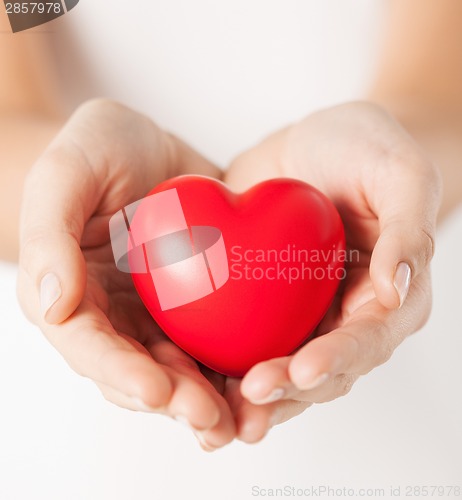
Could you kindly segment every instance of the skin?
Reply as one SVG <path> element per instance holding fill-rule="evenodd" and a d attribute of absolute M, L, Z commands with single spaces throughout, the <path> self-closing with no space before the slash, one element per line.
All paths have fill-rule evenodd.
<path fill-rule="evenodd" d="M 32 164 L 64 123 L 67 117 L 62 108 L 63 99 L 60 88 L 55 61 L 50 57 L 51 52 L 47 41 L 47 37 L 40 33 L 44 28 L 37 28 L 37 35 L 9 35 L 10 27 L 3 5 L 0 9 L 0 65 L 2 69 L 0 79 L 0 184 L 1 188 L 0 213 L 0 258 L 14 261 L 18 260 L 19 216 L 22 187 L 26 176 Z"/>
<path fill-rule="evenodd" d="M 107 400 L 131 410 L 162 413 L 188 423 L 204 449 L 210 452 L 237 438 L 249 443 L 261 440 L 272 426 L 290 419 L 314 403 L 328 401 L 347 393 L 357 378 L 387 360 L 400 342 L 426 322 L 431 306 L 430 267 L 442 179 L 446 187 L 441 214 L 445 216 L 461 201 L 460 138 L 461 108 L 462 62 L 462 15 L 457 0 L 403 0 L 391 2 L 388 31 L 376 80 L 366 102 L 351 103 L 318 112 L 273 135 L 236 159 L 227 171 L 226 181 L 236 190 L 243 190 L 258 181 L 275 176 L 297 177 L 313 184 L 333 198 L 345 221 L 349 246 L 361 249 L 360 263 L 350 269 L 332 307 L 316 332 L 317 338 L 299 349 L 294 355 L 258 364 L 241 380 L 224 377 L 200 366 L 165 337 L 141 305 L 128 276 L 115 271 L 109 244 L 108 219 L 117 209 L 143 196 L 151 187 L 174 174 L 197 173 L 219 177 L 219 170 L 176 137 L 158 128 L 151 120 L 119 104 L 101 99 L 84 103 L 69 119 L 60 108 L 59 79 L 43 37 L 5 36 L 0 45 L 0 136 L 2 140 L 0 151 L 0 236 L 2 243 L 0 257 L 15 260 L 19 252 L 18 298 L 25 312 L 77 373 L 93 379 Z M 53 273 L 62 291 L 50 308 L 40 307 L 41 279 Z M 411 268 L 411 287 L 399 294 L 393 282 L 398 263 L 406 262 Z M 442 30 L 428 35 L 429 19 Z M 424 43 L 433 58 L 419 57 Z M 1 30 L 9 29 L 3 11 L 0 15 Z M 439 72 L 432 71 L 437 61 Z"/>
<path fill-rule="evenodd" d="M 462 170 L 460 162 L 462 155 L 462 94 L 460 90 L 462 86 L 462 3 L 455 0 L 443 0 L 436 2 L 429 0 L 391 0 L 383 37 L 382 49 L 378 57 L 378 68 L 367 97 L 385 108 L 408 130 L 425 149 L 440 171 L 443 180 L 444 190 L 439 220 L 443 221 L 462 201 Z"/>
<path fill-rule="evenodd" d="M 429 263 L 433 254 L 436 217 L 440 201 L 440 182 L 438 172 L 415 142 L 395 120 L 376 105 L 360 102 L 343 105 L 316 113 L 297 124 L 275 134 L 236 159 L 227 172 L 226 180 L 237 191 L 245 190 L 256 182 L 273 177 L 288 177 L 300 179 L 317 187 L 336 204 L 345 226 L 348 248 L 360 250 L 360 258 L 349 266 L 347 277 L 338 292 L 333 305 L 315 332 L 316 338 L 291 355 L 257 364 L 243 378 L 241 388 L 243 396 L 254 403 L 263 405 L 272 416 L 276 413 L 278 422 L 314 403 L 326 402 L 348 393 L 356 379 L 388 360 L 395 348 L 409 335 L 421 327 L 427 319 L 431 306 L 431 293 Z M 412 284 L 404 299 L 400 297 L 393 283 L 397 265 L 403 261 L 411 266 Z M 273 402 L 277 398 L 286 401 L 283 407 Z"/>
<path fill-rule="evenodd" d="M 95 100 L 86 103 L 78 109 L 29 172 L 24 188 L 20 238 L 20 267 L 18 281 L 18 295 L 26 315 L 36 324 L 76 372 L 95 381 L 106 399 L 120 406 L 133 410 L 162 413 L 189 423 L 196 433 L 206 430 L 207 439 L 220 447 L 235 437 L 234 419 L 228 404 L 212 382 L 203 375 L 196 362 L 177 347 L 160 331 L 139 299 L 129 275 L 117 271 L 113 258 L 109 235 L 109 218 L 120 208 L 143 197 L 148 189 L 169 177 L 193 172 L 216 177 L 220 171 L 178 139 L 161 130 L 149 119 L 119 104 L 104 100 Z M 43 278 L 52 272 L 59 282 L 61 297 L 46 311 L 42 308 L 37 294 Z M 43 189 L 50 191 L 48 196 L 43 198 Z"/>

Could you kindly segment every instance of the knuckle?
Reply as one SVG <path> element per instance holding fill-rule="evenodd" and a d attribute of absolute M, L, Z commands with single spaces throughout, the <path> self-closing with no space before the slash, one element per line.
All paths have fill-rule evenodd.
<path fill-rule="evenodd" d="M 357 355 L 353 363 L 354 367 L 352 371 L 364 376 L 376 367 L 387 362 L 392 356 L 398 342 L 396 336 L 392 334 L 390 328 L 383 320 L 376 317 L 372 314 L 363 314 L 360 318 L 361 323 L 368 326 L 360 326 L 367 330 L 367 337 L 360 340 L 355 336 L 350 334 L 349 336 L 355 338 L 357 345 Z M 360 360 L 360 367 L 356 364 Z"/>
<path fill-rule="evenodd" d="M 89 375 L 87 371 L 84 367 L 83 363 L 80 362 L 76 360 L 70 359 L 66 359 L 66 361 L 70 369 L 79 376 L 83 378 L 87 378 L 91 380 L 94 380 Z"/>
<path fill-rule="evenodd" d="M 395 343 L 390 335 L 384 335 L 381 344 L 381 348 L 380 348 L 376 365 L 378 366 L 383 364 L 389 361 L 394 353 L 395 347 Z"/>
<path fill-rule="evenodd" d="M 156 390 L 156 386 L 150 381 L 141 380 L 138 384 L 137 391 L 137 398 L 143 402 L 143 404 L 150 408 L 157 409 L 159 412 L 168 402 L 168 398 L 161 394 L 159 390 Z"/>
<path fill-rule="evenodd" d="M 78 107 L 68 122 L 72 125 L 77 124 L 78 135 L 90 141 L 94 134 L 107 136 L 107 134 L 114 134 L 117 132 L 126 132 L 125 125 L 132 125 L 143 116 L 137 112 L 117 101 L 106 98 L 95 98 L 85 102 Z M 80 127 L 81 123 L 87 124 L 87 127 Z"/>
<path fill-rule="evenodd" d="M 433 230 L 424 227 L 420 230 L 421 232 L 422 246 L 422 258 L 425 268 L 429 264 L 433 257 L 435 253 L 435 238 Z"/>
<path fill-rule="evenodd" d="M 371 345 L 372 352 L 370 354 L 373 361 L 372 365 L 364 374 L 369 372 L 374 368 L 387 362 L 391 359 L 396 347 L 396 340 L 388 326 L 382 321 L 378 320 L 375 318 L 369 318 L 368 321 L 375 326 L 371 327 L 370 335 L 375 337 L 375 340 Z"/>
<path fill-rule="evenodd" d="M 31 279 L 36 279 L 34 265 L 37 256 L 46 240 L 45 231 L 35 227 L 32 231 L 22 238 L 19 251 L 19 263 L 20 269 L 22 269 L 28 274 Z"/>
<path fill-rule="evenodd" d="M 396 221 L 390 224 L 390 229 L 389 234 L 391 238 L 395 234 L 399 235 L 407 254 L 404 260 L 410 265 L 412 278 L 413 280 L 423 270 L 428 267 L 435 254 L 436 240 L 435 233 L 435 229 L 431 223 L 424 221 L 419 224 L 405 223 L 406 224 Z"/>
<path fill-rule="evenodd" d="M 23 255 L 29 255 L 29 253 L 33 252 L 37 246 L 39 246 L 41 241 L 46 239 L 47 228 L 44 226 L 36 226 L 29 229 L 27 233 L 23 236 L 20 249 Z"/>
<path fill-rule="evenodd" d="M 418 278 L 413 283 L 413 288 L 412 292 L 415 298 L 412 312 L 416 320 L 415 324 L 411 327 L 411 334 L 421 329 L 427 322 L 430 316 L 431 312 L 433 298 L 432 295 L 430 271 L 425 272 L 420 274 Z"/>
<path fill-rule="evenodd" d="M 142 402 L 144 406 L 160 411 L 164 411 L 170 400 L 172 393 L 170 385 L 160 378 L 154 379 L 150 377 L 140 377 L 133 373 L 127 372 L 125 382 L 134 389 L 134 393 L 130 392 L 130 396 Z M 98 380 L 103 380 L 107 383 L 110 371 L 118 364 L 119 360 L 127 354 L 127 347 L 118 346 L 106 350 L 91 363 L 93 368 L 88 367 Z M 105 321 L 93 320 L 90 324 L 97 328 L 106 328 Z M 74 365 L 70 367 L 80 375 L 89 377 L 85 373 L 79 372 L 79 367 Z M 121 392 L 125 392 L 121 387 L 110 385 Z M 97 342 L 93 335 L 93 342 Z"/>
<path fill-rule="evenodd" d="M 74 115 L 87 114 L 93 115 L 95 113 L 105 112 L 112 111 L 118 111 L 122 109 L 127 109 L 122 104 L 114 100 L 107 98 L 98 97 L 90 99 L 82 103 L 75 111 Z"/>
<path fill-rule="evenodd" d="M 46 272 L 46 270 L 35 269 L 38 261 L 44 263 L 43 255 L 47 255 L 50 259 L 57 254 L 57 250 L 62 251 L 65 249 L 69 252 L 73 251 L 73 247 L 78 248 L 80 226 L 73 220 L 69 218 L 64 218 L 60 223 L 62 227 L 56 228 L 45 225 L 41 226 L 35 226 L 27 230 L 27 233 L 21 238 L 19 258 L 20 267 L 24 269 L 33 278 L 39 278 L 42 276 L 33 276 L 33 274 Z M 50 265 L 55 264 L 50 261 Z"/>
<path fill-rule="evenodd" d="M 342 397 L 347 395 L 351 390 L 356 380 L 356 377 L 350 374 L 341 374 L 336 377 L 336 386 L 335 397 Z"/>
<path fill-rule="evenodd" d="M 105 401 L 121 408 L 132 409 L 124 403 L 123 399 L 121 399 L 122 394 L 118 394 L 116 390 L 111 387 L 97 381 L 93 381 L 98 388 Z"/>
<path fill-rule="evenodd" d="M 313 403 L 326 403 L 334 400 L 340 397 L 346 396 L 351 390 L 354 384 L 358 377 L 359 376 L 355 374 L 351 374 L 343 373 L 335 376 L 330 385 L 328 390 L 324 389 L 322 393 L 313 398 L 313 397 L 309 400 Z"/>
<path fill-rule="evenodd" d="M 406 238 L 409 242 L 409 250 L 408 248 L 409 257 L 407 262 L 411 267 L 411 275 L 412 279 L 416 278 L 420 273 L 428 267 L 435 254 L 436 238 L 435 240 L 434 228 L 430 226 L 430 224 L 423 223 L 420 227 L 414 227 L 408 226 L 406 231 L 403 231 L 403 234 L 407 235 Z"/>

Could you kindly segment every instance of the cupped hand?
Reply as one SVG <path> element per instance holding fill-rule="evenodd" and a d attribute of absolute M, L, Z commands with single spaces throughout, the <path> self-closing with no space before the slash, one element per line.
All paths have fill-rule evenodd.
<path fill-rule="evenodd" d="M 262 438 L 271 426 L 284 421 L 300 413 L 313 403 L 325 402 L 347 394 L 357 379 L 388 360 L 397 346 L 409 335 L 424 326 L 431 308 L 431 289 L 429 263 L 434 252 L 434 238 L 437 212 L 440 204 L 441 183 L 438 171 L 411 137 L 394 119 L 376 105 L 364 102 L 346 104 L 313 114 L 299 123 L 274 134 L 257 146 L 239 156 L 232 164 L 225 180 L 235 190 L 242 191 L 261 181 L 274 177 L 292 177 L 308 182 L 326 194 L 336 204 L 345 226 L 347 245 L 355 259 L 347 263 L 347 276 L 341 285 L 330 309 L 308 342 L 291 355 L 259 363 L 246 374 L 242 381 L 229 380 L 227 396 L 236 416 L 238 437 L 244 441 L 255 442 Z"/>
<path fill-rule="evenodd" d="M 76 372 L 95 381 L 106 399 L 120 406 L 133 410 L 160 412 L 188 423 L 205 449 L 221 446 L 232 440 L 235 434 L 235 424 L 229 407 L 223 396 L 225 378 L 212 373 L 205 377 L 197 363 L 169 340 L 159 329 L 139 299 L 129 275 L 117 271 L 112 254 L 109 235 L 109 218 L 126 205 L 143 197 L 153 186 L 167 178 L 184 173 L 194 173 L 217 176 L 218 169 L 173 136 L 161 130 L 147 118 L 116 103 L 104 100 L 95 100 L 82 105 L 71 118 L 33 167 L 26 181 L 23 198 L 20 237 L 20 263 L 18 279 L 18 295 L 21 305 L 29 319 L 39 326 L 47 338 Z"/>

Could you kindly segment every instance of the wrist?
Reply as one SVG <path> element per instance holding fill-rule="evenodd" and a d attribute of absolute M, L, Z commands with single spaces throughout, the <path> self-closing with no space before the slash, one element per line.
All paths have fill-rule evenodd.
<path fill-rule="evenodd" d="M 417 97 L 409 98 L 404 94 L 395 94 L 374 92 L 370 94 L 370 99 L 376 102 L 388 111 L 414 138 L 426 152 L 439 169 L 443 182 L 443 199 L 439 215 L 439 222 L 443 221 L 462 201 L 462 168 L 459 161 L 462 156 L 462 107 L 456 102 L 432 100 L 426 101 Z"/>

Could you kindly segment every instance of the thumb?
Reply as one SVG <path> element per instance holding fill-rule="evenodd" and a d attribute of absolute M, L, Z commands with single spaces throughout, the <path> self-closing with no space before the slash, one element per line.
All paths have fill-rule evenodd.
<path fill-rule="evenodd" d="M 440 203 L 441 183 L 438 171 L 432 164 L 421 161 L 414 166 L 398 164 L 392 166 L 385 179 L 375 184 L 380 186 L 380 192 L 370 203 L 379 218 L 380 234 L 372 254 L 370 266 L 370 274 L 377 299 L 386 307 L 391 309 L 400 307 L 406 298 L 411 282 L 419 273 L 429 265 L 435 250 L 435 241 L 436 219 Z"/>
<path fill-rule="evenodd" d="M 86 285 L 86 267 L 80 244 L 85 222 L 91 215 L 98 197 L 94 175 L 89 175 L 86 171 L 88 165 L 82 153 L 71 148 L 56 148 L 45 153 L 32 169 L 25 183 L 21 213 L 19 270 L 17 291 L 19 301 L 24 311 L 31 321 L 36 322 L 44 318 L 48 323 L 59 323 L 70 317 L 82 300 Z"/>

